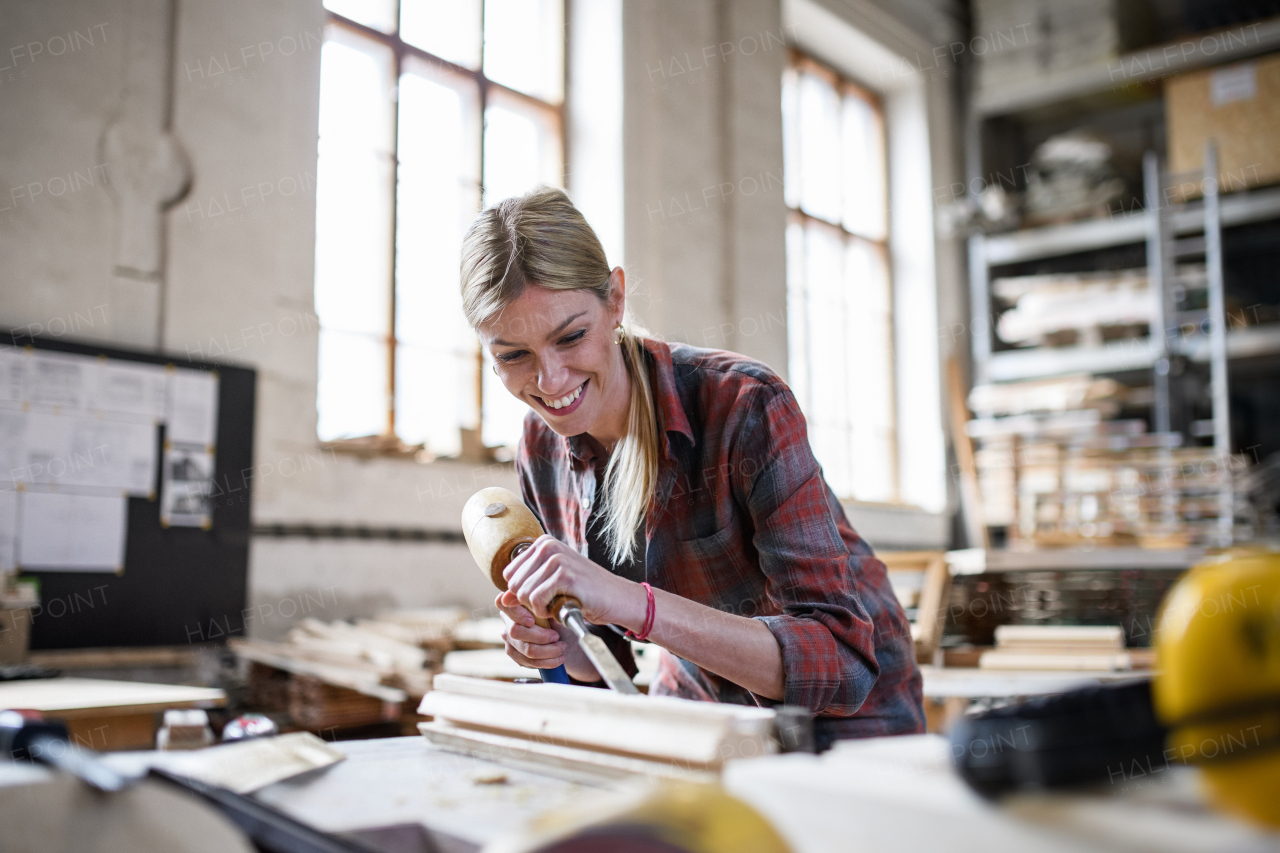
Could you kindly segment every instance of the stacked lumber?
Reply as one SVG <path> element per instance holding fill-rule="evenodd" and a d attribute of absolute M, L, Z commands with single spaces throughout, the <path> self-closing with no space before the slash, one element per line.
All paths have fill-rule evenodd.
<path fill-rule="evenodd" d="M 982 654 L 978 667 L 985 669 L 1010 670 L 1096 671 L 1119 671 L 1133 669 L 1133 658 L 1125 650 L 1123 630 L 1118 626 L 1068 626 L 1021 625 L 998 627 L 995 632 L 996 648 Z"/>
<path fill-rule="evenodd" d="M 1145 335 L 1158 306 L 1148 284 L 1145 269 L 1102 272 L 1051 274 L 999 278 L 992 282 L 992 292 L 1002 303 L 1012 305 L 997 321 L 996 330 L 1001 341 L 1016 346 L 1101 346 L 1104 341 Z"/>
<path fill-rule="evenodd" d="M 1211 446 L 1183 446 L 1182 434 L 1150 432 L 1143 417 L 1112 418 L 1127 409 L 1138 415 L 1153 395 L 1150 387 L 1128 388 L 1111 379 L 1079 374 L 1052 379 L 975 386 L 968 403 L 979 416 L 967 422 L 965 432 L 978 443 L 974 456 L 985 525 L 1005 528 L 1010 545 L 1050 547 L 1094 546 L 1162 548 L 1183 548 L 1214 543 L 1218 528 L 1218 499 L 1221 477 L 1248 472 L 1249 464 L 1243 455 L 1231 456 L 1224 467 Z M 1232 483 L 1243 506 L 1248 478 L 1233 475 Z"/>
<path fill-rule="evenodd" d="M 434 719 L 418 727 L 427 740 L 448 750 L 579 778 L 625 778 L 637 775 L 715 778 L 727 760 L 777 752 L 773 732 L 775 712 L 769 709 L 701 702 L 676 698 L 626 695 L 600 689 L 556 684 L 519 685 L 443 674 L 435 679 L 432 691 L 425 695 L 417 711 Z"/>
<path fill-rule="evenodd" d="M 328 684 L 312 676 L 297 675 L 290 679 L 288 709 L 289 715 L 297 725 L 305 729 L 316 731 L 366 726 L 398 720 L 402 709 L 399 703 L 386 702 L 353 690 Z"/>
<path fill-rule="evenodd" d="M 446 651 L 454 648 L 454 637 L 457 629 L 467 621 L 467 612 L 461 608 L 446 607 L 442 608 L 421 608 L 381 612 L 373 619 L 361 619 L 356 621 L 356 627 L 393 638 L 405 643 L 427 649 Z"/>
<path fill-rule="evenodd" d="M 312 730 L 365 725 L 394 718 L 391 708 L 409 710 L 408 699 L 418 699 L 431 690 L 433 676 L 443 670 L 493 679 L 538 678 L 537 670 L 527 670 L 510 660 L 503 650 L 503 624 L 499 618 L 469 619 L 461 608 L 425 608 L 379 613 L 375 618 L 325 622 L 312 618 L 302 620 L 280 641 L 232 639 L 231 648 L 249 663 L 249 706 L 262 711 L 288 711 L 299 725 Z"/>
<path fill-rule="evenodd" d="M 499 617 L 484 618 L 469 620 L 459 623 L 452 632 L 452 648 L 461 650 L 502 648 L 506 645 L 503 639 L 504 624 Z"/>

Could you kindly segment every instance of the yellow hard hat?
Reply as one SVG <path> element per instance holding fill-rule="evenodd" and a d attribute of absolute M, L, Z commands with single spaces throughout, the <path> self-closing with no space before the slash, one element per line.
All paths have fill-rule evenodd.
<path fill-rule="evenodd" d="M 1280 551 L 1273 549 L 1235 550 L 1198 564 L 1179 580 L 1164 601 L 1155 638 L 1158 671 L 1152 692 L 1159 720 L 1170 729 L 1167 759 L 1200 765 L 1207 795 L 1217 806 L 1273 827 L 1280 827 Z"/>

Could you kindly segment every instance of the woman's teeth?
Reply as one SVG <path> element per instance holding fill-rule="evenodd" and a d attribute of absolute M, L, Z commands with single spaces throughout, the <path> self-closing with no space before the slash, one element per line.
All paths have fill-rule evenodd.
<path fill-rule="evenodd" d="M 563 397 L 546 403 L 547 406 L 554 409 L 559 409 L 571 405 L 580 395 L 586 382 L 579 386 L 573 392 Z"/>

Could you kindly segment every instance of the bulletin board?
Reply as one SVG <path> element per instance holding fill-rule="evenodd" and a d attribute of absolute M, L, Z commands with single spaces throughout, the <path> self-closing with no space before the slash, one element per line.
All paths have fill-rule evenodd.
<path fill-rule="evenodd" d="M 32 650 L 105 647 L 176 646 L 225 638 L 211 635 L 210 625 L 241 626 L 246 599 L 251 500 L 256 371 L 240 366 L 16 335 L 0 344 L 0 568 L 39 581 L 40 604 L 31 618 Z"/>

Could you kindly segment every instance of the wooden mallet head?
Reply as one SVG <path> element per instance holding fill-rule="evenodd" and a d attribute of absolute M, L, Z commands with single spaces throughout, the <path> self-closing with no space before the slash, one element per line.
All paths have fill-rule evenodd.
<path fill-rule="evenodd" d="M 544 532 L 537 519 L 516 494 L 502 487 L 490 487 L 478 491 L 465 504 L 462 513 L 462 525 L 465 539 L 478 566 L 498 589 L 505 591 L 508 586 L 502 573 L 508 564 Z"/>

